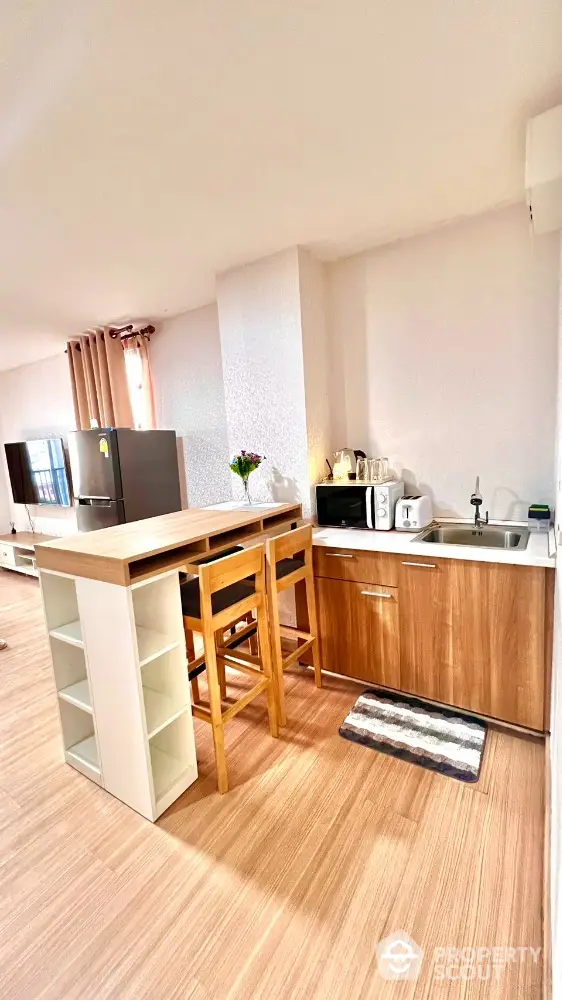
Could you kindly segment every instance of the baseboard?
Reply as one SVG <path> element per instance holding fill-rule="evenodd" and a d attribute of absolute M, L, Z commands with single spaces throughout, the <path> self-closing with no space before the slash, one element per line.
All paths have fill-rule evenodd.
<path fill-rule="evenodd" d="M 404 694 L 418 699 L 429 705 L 439 708 L 457 710 L 461 713 L 471 715 L 497 729 L 506 731 L 510 733 L 531 737 L 543 741 L 548 734 L 542 731 L 532 729 L 502 720 L 473 711 L 472 709 L 430 699 L 416 693 L 393 688 L 373 681 L 368 681 L 327 670 L 323 668 L 322 672 L 324 676 L 333 677 L 339 680 L 347 681 L 365 688 L 374 687 L 383 688 L 393 694 L 399 695 Z"/>

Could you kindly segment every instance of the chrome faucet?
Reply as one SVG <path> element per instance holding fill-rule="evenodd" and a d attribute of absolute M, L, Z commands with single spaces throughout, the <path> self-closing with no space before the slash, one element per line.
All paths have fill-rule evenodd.
<path fill-rule="evenodd" d="M 489 513 L 486 511 L 485 520 L 480 517 L 480 508 L 482 504 L 482 495 L 480 491 L 480 485 L 479 476 L 476 479 L 475 489 L 470 498 L 470 503 L 475 506 L 474 525 L 475 529 L 479 529 L 488 524 Z"/>

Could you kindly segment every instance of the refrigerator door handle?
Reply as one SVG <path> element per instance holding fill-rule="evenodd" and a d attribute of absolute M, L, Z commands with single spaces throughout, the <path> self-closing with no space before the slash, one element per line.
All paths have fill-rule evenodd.
<path fill-rule="evenodd" d="M 86 505 L 91 506 L 111 506 L 111 501 L 109 497 L 84 497 L 80 496 L 82 497 L 78 497 L 78 503 L 84 506 Z"/>

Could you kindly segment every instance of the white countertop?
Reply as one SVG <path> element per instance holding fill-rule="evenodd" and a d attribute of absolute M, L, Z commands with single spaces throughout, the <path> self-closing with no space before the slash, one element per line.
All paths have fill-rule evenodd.
<path fill-rule="evenodd" d="M 417 556 L 533 566 L 555 568 L 555 545 L 553 528 L 548 534 L 531 533 L 525 550 L 496 549 L 447 544 L 439 544 L 414 541 L 416 534 L 410 532 L 319 527 L 314 529 L 313 545 L 355 550 L 387 552 Z M 209 505 L 208 509 L 232 510 L 247 509 L 249 505 L 241 501 L 228 501 L 213 505 Z M 283 505 L 273 502 L 250 504 L 257 512 L 261 509 L 271 509 Z M 458 524 L 472 523 L 472 519 L 455 519 L 442 517 L 438 520 L 443 523 Z M 505 521 L 491 521 L 490 524 L 515 527 L 522 527 L 521 522 Z"/>
<path fill-rule="evenodd" d="M 552 529 L 549 534 L 531 533 L 525 550 L 497 549 L 448 544 L 441 544 L 413 541 L 416 537 L 415 533 L 392 530 L 388 531 L 320 527 L 314 530 L 313 545 L 355 550 L 405 554 L 412 558 L 419 557 L 454 559 L 555 568 L 554 537 Z M 463 520 L 440 518 L 441 523 L 471 523 L 469 519 Z M 499 525 L 518 527 L 520 522 L 491 522 Z"/>

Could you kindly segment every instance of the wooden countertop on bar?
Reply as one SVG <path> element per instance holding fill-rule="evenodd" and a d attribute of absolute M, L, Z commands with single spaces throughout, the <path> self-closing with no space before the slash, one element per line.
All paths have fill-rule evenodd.
<path fill-rule="evenodd" d="M 90 532 L 77 534 L 37 545 L 36 550 L 37 567 L 125 586 L 172 568 L 179 568 L 194 555 L 217 551 L 257 536 L 279 526 L 289 526 L 302 517 L 301 504 L 281 504 L 251 505 L 243 509 L 227 510 L 195 508 Z"/>

